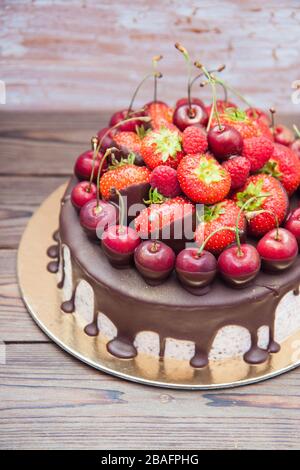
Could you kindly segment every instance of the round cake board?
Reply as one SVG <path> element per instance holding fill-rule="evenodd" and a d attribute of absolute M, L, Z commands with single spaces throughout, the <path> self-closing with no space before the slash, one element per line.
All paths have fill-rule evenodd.
<path fill-rule="evenodd" d="M 270 356 L 266 363 L 259 365 L 248 365 L 241 357 L 212 363 L 203 369 L 195 369 L 190 366 L 188 361 L 181 361 L 170 359 L 159 360 L 139 353 L 136 358 L 129 360 L 118 359 L 109 354 L 106 349 L 106 339 L 101 335 L 94 337 L 87 336 L 84 332 L 84 325 L 76 315 L 65 314 L 60 310 L 61 300 L 61 292 L 57 287 L 57 276 L 47 271 L 46 267 L 49 261 L 46 253 L 49 246 L 54 244 L 52 236 L 58 225 L 61 198 L 65 190 L 66 185 L 62 185 L 47 198 L 30 220 L 23 235 L 18 252 L 18 275 L 22 296 L 30 314 L 41 329 L 56 343 L 63 349 L 85 363 L 101 371 L 123 379 L 147 385 L 169 388 L 197 390 L 202 390 L 234 387 L 253 383 L 274 377 L 290 370 L 300 365 L 300 332 L 290 337 L 282 344 L 280 352 Z"/>

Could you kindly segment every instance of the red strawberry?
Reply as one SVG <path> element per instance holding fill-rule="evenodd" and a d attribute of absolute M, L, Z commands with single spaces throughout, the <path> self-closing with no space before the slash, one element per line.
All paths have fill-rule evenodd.
<path fill-rule="evenodd" d="M 150 116 L 151 120 L 151 127 L 156 130 L 161 128 L 160 127 L 169 123 L 172 123 L 173 109 L 170 107 L 165 103 L 158 101 L 157 102 L 153 102 L 147 105 L 146 106 L 146 113 Z"/>
<path fill-rule="evenodd" d="M 293 194 L 298 187 L 300 183 L 300 161 L 297 155 L 289 148 L 283 145 L 275 143 L 274 146 L 274 151 L 271 157 L 264 166 L 261 170 L 261 172 L 271 175 L 279 180 L 285 188 L 289 196 Z"/>
<path fill-rule="evenodd" d="M 178 131 L 168 129 L 163 126 L 159 130 L 150 132 L 146 135 L 142 141 L 141 154 L 146 164 L 152 169 L 160 165 L 165 165 L 177 168 L 179 162 L 183 156 L 181 141 L 181 137 Z"/>
<path fill-rule="evenodd" d="M 188 155 L 183 158 L 178 166 L 177 173 L 178 179 L 182 190 L 192 201 L 207 204 L 211 204 L 224 200 L 230 189 L 231 181 L 229 173 L 209 154 L 197 154 L 195 155 Z"/>
<path fill-rule="evenodd" d="M 224 113 L 227 108 L 237 108 L 237 106 L 233 103 L 229 101 L 219 100 L 217 100 L 217 109 L 218 113 Z M 208 115 L 209 116 L 211 112 L 212 105 L 210 105 L 206 107 L 206 108 Z"/>
<path fill-rule="evenodd" d="M 227 170 L 231 177 L 231 189 L 235 189 L 239 188 L 244 185 L 246 181 L 249 176 L 250 170 L 250 165 L 251 167 L 250 161 L 246 158 L 242 156 L 235 156 L 222 163 L 222 166 Z"/>
<path fill-rule="evenodd" d="M 265 163 L 269 160 L 274 150 L 274 144 L 268 139 L 262 136 L 258 137 L 255 137 L 244 139 L 242 155 L 250 161 L 251 167 L 250 169 L 253 173 L 263 167 Z"/>
<path fill-rule="evenodd" d="M 182 135 L 183 145 L 184 152 L 190 154 L 203 153 L 208 149 L 208 144 L 207 137 L 205 131 L 201 127 L 193 126 L 189 126 L 185 128 Z"/>
<path fill-rule="evenodd" d="M 261 135 L 262 132 L 257 124 L 247 116 L 245 112 L 237 108 L 227 108 L 224 112 L 219 114 L 221 123 L 230 125 L 236 128 L 240 133 L 244 139 L 252 137 Z M 215 117 L 212 121 L 212 127 L 218 123 Z"/>
<path fill-rule="evenodd" d="M 268 126 L 271 124 L 269 116 L 263 111 L 261 109 L 257 108 L 247 108 L 245 111 L 247 115 L 250 119 L 255 120 L 259 122 L 263 122 L 264 124 Z"/>
<path fill-rule="evenodd" d="M 114 145 L 120 149 L 122 151 L 123 149 L 126 154 L 131 152 L 136 153 L 140 153 L 141 144 L 141 140 L 139 136 L 134 132 L 128 131 L 125 131 L 121 132 L 117 132 L 113 137 Z"/>
<path fill-rule="evenodd" d="M 100 190 L 101 194 L 104 199 L 110 199 L 111 195 L 111 190 L 114 188 L 120 191 L 125 189 L 133 185 L 144 183 L 149 183 L 150 176 L 150 172 L 148 168 L 144 167 L 139 167 L 135 165 L 131 164 L 117 166 L 117 167 L 108 171 L 101 177 L 100 182 Z"/>
<path fill-rule="evenodd" d="M 161 232 L 165 227 L 169 227 L 173 223 L 182 220 L 189 215 L 195 213 L 195 208 L 193 204 L 182 197 L 174 197 L 176 198 L 169 199 L 160 204 L 152 204 L 141 212 L 135 219 L 135 228 L 141 238 L 160 238 Z"/>
<path fill-rule="evenodd" d="M 225 226 L 235 228 L 238 215 L 240 210 L 234 201 L 226 199 L 225 200 L 212 206 L 205 206 L 204 211 L 203 219 L 198 226 L 195 235 L 196 241 L 200 246 L 206 238 L 214 231 Z M 223 249 L 235 241 L 235 233 L 228 230 L 222 230 L 211 237 L 205 245 L 205 249 L 215 254 L 219 254 Z M 246 220 L 243 214 L 241 214 L 238 226 L 241 233 L 246 232 Z"/>
<path fill-rule="evenodd" d="M 244 187 L 235 194 L 234 199 L 239 207 L 242 207 L 244 203 L 254 196 L 258 198 L 254 200 L 245 208 L 245 212 L 249 220 L 248 229 L 250 234 L 254 236 L 260 236 L 277 226 L 276 223 L 275 214 L 277 216 L 279 224 L 283 221 L 287 211 L 289 202 L 286 191 L 278 180 L 271 176 L 262 174 L 258 174 L 249 177 Z M 271 211 L 269 212 L 259 212 L 261 211 Z"/>
<path fill-rule="evenodd" d="M 176 170 L 170 167 L 164 165 L 160 165 L 153 170 L 150 177 L 150 183 L 152 188 L 157 190 L 160 194 L 166 197 L 176 197 L 181 193 L 181 189 L 177 178 L 177 174 Z"/>

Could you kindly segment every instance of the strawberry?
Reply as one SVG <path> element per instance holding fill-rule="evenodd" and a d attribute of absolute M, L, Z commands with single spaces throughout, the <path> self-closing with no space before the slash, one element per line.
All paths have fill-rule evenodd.
<path fill-rule="evenodd" d="M 208 144 L 207 137 L 205 131 L 201 127 L 193 126 L 189 126 L 184 129 L 182 136 L 183 146 L 184 152 L 190 154 L 203 153 L 208 149 Z"/>
<path fill-rule="evenodd" d="M 160 165 L 165 165 L 177 168 L 179 162 L 183 156 L 181 141 L 181 137 L 178 131 L 171 130 L 163 126 L 158 130 L 149 132 L 142 141 L 141 152 L 142 157 L 147 165 L 152 169 Z"/>
<path fill-rule="evenodd" d="M 172 123 L 173 109 L 163 102 L 157 101 L 158 102 L 153 102 L 147 105 L 146 106 L 146 113 L 150 116 L 151 120 L 151 127 L 155 130 L 160 129 L 161 126 L 166 125 L 169 123 Z"/>
<path fill-rule="evenodd" d="M 251 167 L 249 171 L 254 172 L 258 170 L 263 167 L 265 163 L 269 160 L 274 150 L 274 144 L 270 140 L 263 136 L 258 137 L 253 137 L 244 139 L 242 155 L 247 158 L 250 162 Z"/>
<path fill-rule="evenodd" d="M 248 230 L 251 235 L 256 236 L 261 236 L 276 226 L 276 215 L 279 225 L 283 220 L 287 211 L 289 202 L 286 191 L 278 180 L 271 176 L 262 174 L 258 174 L 249 177 L 244 187 L 237 192 L 236 193 L 233 198 L 239 207 L 242 207 L 244 203 L 254 196 L 258 198 L 249 203 L 245 210 L 248 220 Z"/>
<path fill-rule="evenodd" d="M 141 238 L 160 238 L 161 232 L 164 228 L 168 227 L 173 223 L 183 221 L 184 218 L 195 213 L 195 208 L 193 204 L 182 197 L 178 196 L 167 200 L 159 204 L 152 204 L 141 212 L 135 219 L 135 228 Z"/>
<path fill-rule="evenodd" d="M 264 166 L 261 170 L 261 172 L 271 175 L 279 180 L 282 184 L 290 197 L 298 187 L 300 183 L 300 161 L 297 155 L 289 148 L 281 144 L 275 143 L 274 146 L 274 151 L 271 157 Z"/>
<path fill-rule="evenodd" d="M 237 106 L 233 103 L 229 101 L 219 100 L 217 100 L 217 109 L 218 113 L 224 113 L 227 108 L 237 108 Z M 211 112 L 212 105 L 208 105 L 210 106 L 206 106 L 206 108 L 208 115 L 209 116 Z"/>
<path fill-rule="evenodd" d="M 194 155 L 186 155 L 181 161 L 178 167 L 177 172 L 178 179 L 182 190 L 192 201 L 207 204 L 212 204 L 220 201 L 224 199 L 230 190 L 231 180 L 230 176 L 226 169 L 221 166 L 210 154 L 198 154 Z"/>
<path fill-rule="evenodd" d="M 250 165 L 251 167 L 250 161 L 246 158 L 242 156 L 235 156 L 226 161 L 222 163 L 223 168 L 225 168 L 229 173 L 231 177 L 231 189 L 236 189 L 244 185 L 246 181 L 249 176 L 250 170 Z"/>
<path fill-rule="evenodd" d="M 212 206 L 204 206 L 204 212 L 203 219 L 197 227 L 195 234 L 196 241 L 200 246 L 206 238 L 214 231 L 225 226 L 235 228 L 236 226 L 237 218 L 240 210 L 234 201 L 227 199 Z M 235 233 L 228 230 L 222 230 L 211 237 L 207 242 L 205 246 L 205 249 L 215 254 L 219 254 L 223 249 L 235 241 Z M 243 214 L 241 214 L 238 226 L 241 233 L 246 232 L 246 220 Z"/>
<path fill-rule="evenodd" d="M 238 130 L 244 139 L 252 137 L 261 135 L 262 132 L 257 124 L 247 116 L 245 112 L 237 108 L 227 108 L 224 112 L 219 114 L 220 120 L 222 124 L 228 124 L 232 126 Z M 218 123 L 215 117 L 212 121 L 212 127 Z"/>
<path fill-rule="evenodd" d="M 177 174 L 176 170 L 170 167 L 164 165 L 160 165 L 153 170 L 150 177 L 150 183 L 152 188 L 157 190 L 160 194 L 166 197 L 173 197 L 177 196 L 181 193 L 181 189 L 178 181 Z"/>
<path fill-rule="evenodd" d="M 271 122 L 269 117 L 265 112 L 258 108 L 247 108 L 245 111 L 246 114 L 250 119 L 255 120 L 259 122 L 263 122 L 265 125 L 270 126 Z"/>
<path fill-rule="evenodd" d="M 139 136 L 134 132 L 128 131 L 124 131 L 122 132 L 118 132 L 114 135 L 113 140 L 113 144 L 122 151 L 123 149 L 126 154 L 131 152 L 136 153 L 140 153 L 141 144 L 141 140 Z"/>
<path fill-rule="evenodd" d="M 133 164 L 123 164 L 125 165 L 120 165 L 108 171 L 101 177 L 100 182 L 100 190 L 101 194 L 104 199 L 110 199 L 111 195 L 111 190 L 114 188 L 120 191 L 125 189 L 133 185 L 144 183 L 149 183 L 150 175 L 149 169 L 144 166 L 140 167 Z"/>

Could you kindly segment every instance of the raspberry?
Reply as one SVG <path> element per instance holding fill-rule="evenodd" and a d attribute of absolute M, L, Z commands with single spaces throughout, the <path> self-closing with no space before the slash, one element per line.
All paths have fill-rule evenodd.
<path fill-rule="evenodd" d="M 244 185 L 249 175 L 250 171 L 250 166 L 251 166 L 250 162 L 246 157 L 240 156 L 236 156 L 221 164 L 229 173 L 231 177 L 231 189 L 235 189 L 239 188 Z"/>
<path fill-rule="evenodd" d="M 174 197 L 178 196 L 181 192 L 180 186 L 177 178 L 177 174 L 176 170 L 170 167 L 164 165 L 160 165 L 153 170 L 150 177 L 150 183 L 152 188 L 156 188 L 160 194 L 166 197 Z"/>
<path fill-rule="evenodd" d="M 247 158 L 250 162 L 251 166 L 250 171 L 254 172 L 262 168 L 269 159 L 273 153 L 274 149 L 274 145 L 272 141 L 265 137 L 261 136 L 259 137 L 253 137 L 245 139 L 244 140 L 243 150 L 242 155 Z"/>
<path fill-rule="evenodd" d="M 183 148 L 186 153 L 190 154 L 203 153 L 207 150 L 208 146 L 207 137 L 203 129 L 199 127 L 193 126 L 188 126 L 184 131 L 182 136 L 183 140 Z"/>

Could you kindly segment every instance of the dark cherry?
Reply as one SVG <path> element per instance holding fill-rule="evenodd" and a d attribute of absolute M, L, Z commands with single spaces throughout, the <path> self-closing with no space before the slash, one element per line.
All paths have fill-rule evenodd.
<path fill-rule="evenodd" d="M 131 264 L 133 260 L 134 251 L 141 242 L 141 240 L 137 233 L 133 228 L 122 225 L 114 225 L 109 227 L 103 232 L 102 239 L 102 248 L 109 260 L 112 265 L 116 267 L 125 267 Z"/>
<path fill-rule="evenodd" d="M 79 209 L 89 201 L 96 198 L 97 192 L 97 188 L 95 184 L 93 183 L 90 184 L 88 181 L 81 181 L 75 186 L 74 187 L 71 193 L 71 201 L 75 208 Z"/>
<path fill-rule="evenodd" d="M 113 114 L 110 120 L 109 125 L 111 127 L 115 126 L 116 124 L 125 119 L 129 117 L 131 118 L 136 116 L 137 118 L 136 120 L 134 120 L 127 122 L 123 124 L 118 127 L 118 131 L 130 131 L 135 132 L 137 126 L 145 125 L 145 122 L 138 119 L 138 118 L 139 117 L 145 116 L 145 112 L 130 112 L 129 116 L 128 114 L 128 109 L 123 109 L 125 110 L 118 111 Z"/>
<path fill-rule="evenodd" d="M 221 126 L 221 128 L 217 125 L 210 129 L 207 136 L 209 147 L 212 153 L 220 160 L 224 160 L 228 159 L 232 155 L 240 155 L 242 151 L 243 145 L 243 139 L 240 133 L 233 127 L 229 125 L 225 124 Z"/>
<path fill-rule="evenodd" d="M 98 204 L 96 199 L 92 199 L 94 200 L 89 201 L 81 208 L 80 213 L 80 224 L 86 231 L 91 237 L 101 239 L 103 232 L 108 226 L 112 225 L 116 225 L 118 218 L 118 211 L 115 205 L 111 203 L 101 200 L 100 200 Z"/>
<path fill-rule="evenodd" d="M 80 155 L 77 159 L 75 164 L 74 171 L 77 177 L 81 180 L 89 180 L 92 172 L 93 164 L 93 154 L 94 154 L 93 150 L 89 150 Z M 103 153 L 99 153 L 95 160 L 94 165 L 94 176 L 93 180 L 96 182 L 99 165 L 99 163 L 103 157 Z M 102 172 L 104 172 L 107 166 L 106 162 L 104 162 Z"/>
<path fill-rule="evenodd" d="M 213 254 L 205 250 L 204 250 L 198 255 L 199 249 L 191 247 L 183 250 L 177 255 L 175 267 L 177 275 L 182 284 L 189 287 L 204 287 L 210 284 L 216 275 L 217 261 Z"/>
<path fill-rule="evenodd" d="M 240 251 L 237 245 L 232 246 L 224 250 L 218 258 L 218 269 L 224 280 L 230 285 L 234 287 L 242 287 L 247 284 L 257 276 L 261 266 L 261 262 L 259 254 L 256 248 L 249 244 L 241 244 Z"/>
<path fill-rule="evenodd" d="M 291 145 L 294 141 L 295 139 L 294 132 L 290 129 L 287 127 L 283 125 L 277 125 L 274 129 L 274 138 L 275 142 L 283 145 L 287 146 Z"/>
<path fill-rule="evenodd" d="M 300 158 L 300 138 L 299 138 L 295 140 L 290 146 L 291 150 Z"/>
<path fill-rule="evenodd" d="M 100 148 L 103 153 L 109 148 L 113 147 L 113 129 L 112 131 L 108 133 L 108 132 L 110 128 L 106 127 L 102 129 L 97 133 L 97 136 L 99 139 L 100 142 L 102 139 L 101 147 L 102 148 Z"/>
<path fill-rule="evenodd" d="M 297 208 L 290 212 L 286 220 L 284 227 L 295 236 L 296 240 L 297 238 L 298 245 L 300 248 L 300 207 Z"/>
<path fill-rule="evenodd" d="M 187 127 L 191 125 L 199 124 L 203 126 L 207 124 L 208 120 L 208 115 L 206 109 L 198 104 L 192 104 L 190 109 L 188 104 L 184 104 L 175 108 L 173 116 L 173 122 L 182 132 Z"/>
<path fill-rule="evenodd" d="M 159 241 L 148 240 L 139 244 L 135 251 L 134 256 L 135 266 L 149 285 L 157 285 L 164 281 L 169 276 L 173 269 L 175 264 L 175 254 L 173 250 L 163 242 Z"/>
<path fill-rule="evenodd" d="M 205 108 L 205 105 L 203 101 L 199 98 L 195 97 L 196 98 L 191 98 L 191 104 L 196 104 L 204 108 Z M 176 108 L 180 107 L 180 106 L 188 104 L 188 98 L 186 97 L 184 98 L 180 98 L 182 99 L 177 100 L 175 107 Z"/>
<path fill-rule="evenodd" d="M 275 228 L 264 235 L 259 241 L 257 245 L 257 249 L 262 259 L 262 268 L 268 272 L 273 272 L 282 271 L 290 267 L 294 262 L 298 253 L 298 244 L 295 236 L 288 230 L 284 228 Z"/>

